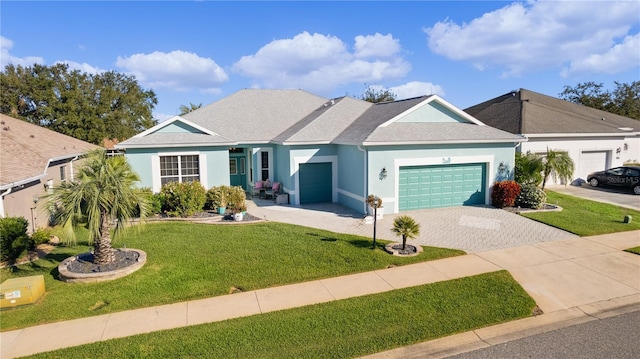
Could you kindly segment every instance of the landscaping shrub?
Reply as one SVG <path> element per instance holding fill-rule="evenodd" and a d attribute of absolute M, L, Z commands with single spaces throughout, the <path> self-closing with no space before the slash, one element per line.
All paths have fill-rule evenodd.
<path fill-rule="evenodd" d="M 29 236 L 27 235 L 28 221 L 23 217 L 7 217 L 5 218 L 0 218 L 0 259 L 3 261 L 15 261 L 25 249 L 29 248 Z"/>
<path fill-rule="evenodd" d="M 188 182 L 184 183 L 176 182 L 172 182 L 163 186 L 161 191 L 164 204 L 163 210 L 170 216 L 188 217 L 203 209 L 206 199 L 206 189 L 198 182 Z"/>
<path fill-rule="evenodd" d="M 235 213 L 246 211 L 246 202 L 245 204 L 246 195 L 244 189 L 240 186 L 232 186 L 228 187 L 229 191 L 227 195 L 227 199 L 228 207 L 233 209 Z"/>
<path fill-rule="evenodd" d="M 546 200 L 547 196 L 545 192 L 536 186 L 531 184 L 523 184 L 521 188 L 520 194 L 516 197 L 515 205 L 524 208 L 528 208 L 537 209 L 541 208 L 543 204 Z"/>
<path fill-rule="evenodd" d="M 146 187 L 139 189 L 147 199 L 149 213 L 146 215 L 151 216 L 157 214 L 161 214 L 163 205 L 163 197 L 160 193 L 156 194 L 152 192 L 151 188 Z M 141 208 L 137 207 L 135 212 L 134 217 L 140 217 L 140 209 Z"/>
<path fill-rule="evenodd" d="M 542 172 L 544 168 L 543 160 L 541 156 L 528 152 L 524 154 L 517 152 L 515 156 L 514 179 L 517 183 L 524 184 L 540 185 L 543 180 Z"/>
<path fill-rule="evenodd" d="M 510 180 L 496 182 L 493 187 L 491 196 L 493 205 L 498 208 L 509 207 L 513 207 L 515 203 L 516 197 L 520 194 L 521 190 L 521 186 L 517 182 Z"/>
<path fill-rule="evenodd" d="M 39 228 L 41 229 L 37 229 L 34 233 L 32 233 L 30 238 L 29 249 L 35 249 L 38 245 L 46 243 L 48 243 L 52 234 L 51 229 L 45 228 Z"/>
<path fill-rule="evenodd" d="M 206 200 L 204 208 L 210 210 L 216 210 L 220 207 L 225 207 L 226 209 L 227 203 L 227 198 L 229 191 L 229 186 L 222 185 L 220 186 L 215 186 L 209 189 L 206 194 Z"/>

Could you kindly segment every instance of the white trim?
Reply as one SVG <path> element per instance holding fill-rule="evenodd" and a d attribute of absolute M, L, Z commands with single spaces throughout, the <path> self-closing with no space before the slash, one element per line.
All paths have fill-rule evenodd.
<path fill-rule="evenodd" d="M 345 190 L 338 188 L 337 191 L 337 193 L 351 198 L 362 202 L 364 203 L 365 202 L 365 198 L 364 197 Z"/>
<path fill-rule="evenodd" d="M 160 162 L 159 157 L 161 157 L 157 154 L 155 154 L 151 156 L 151 160 L 152 182 L 152 191 L 155 193 L 159 193 L 161 189 L 160 166 Z"/>
<path fill-rule="evenodd" d="M 198 156 L 199 178 L 199 182 L 206 188 L 208 188 L 208 181 L 207 170 L 206 155 L 198 151 L 186 151 L 184 152 L 159 152 L 151 156 L 152 185 L 152 191 L 156 193 L 160 192 L 162 186 L 160 172 L 161 172 L 160 157 L 171 156 Z"/>
<path fill-rule="evenodd" d="M 203 127 L 185 119 L 179 116 L 174 116 L 169 119 L 150 128 L 132 137 L 135 138 L 144 137 L 161 129 L 175 122 L 181 122 L 202 132 L 209 135 L 214 136 L 219 136 L 218 134 Z"/>
<path fill-rule="evenodd" d="M 294 156 L 290 169 L 290 174 L 294 176 L 294 186 L 296 190 L 289 193 L 295 195 L 295 201 L 294 205 L 300 205 L 299 186 L 300 186 L 299 177 L 299 169 L 301 164 L 316 163 L 325 163 L 330 162 L 332 165 L 332 202 L 338 202 L 338 194 L 337 185 L 338 181 L 337 166 L 338 156 L 334 155 L 330 156 Z"/>
<path fill-rule="evenodd" d="M 428 105 L 431 102 L 435 101 L 440 103 L 459 116 L 474 124 L 481 126 L 487 126 L 477 119 L 473 117 L 467 113 L 459 109 L 437 95 L 434 94 L 429 96 L 428 98 L 418 104 L 403 112 L 390 119 L 377 127 L 386 127 L 391 124 L 424 106 Z"/>
<path fill-rule="evenodd" d="M 486 164 L 485 204 L 490 204 L 490 195 L 489 191 L 490 185 L 494 182 L 495 178 L 493 171 L 495 167 L 495 155 L 483 155 L 481 156 L 469 156 L 447 157 L 446 158 L 440 157 L 416 158 L 395 159 L 394 162 L 395 175 L 394 182 L 394 191 L 395 195 L 394 212 L 399 213 L 399 179 L 400 167 L 411 166 L 447 165 L 460 164 L 465 164 L 482 163 Z"/>
<path fill-rule="evenodd" d="M 375 146 L 398 145 L 428 145 L 451 144 L 473 144 L 496 143 L 514 143 L 525 142 L 528 140 L 522 136 L 521 138 L 503 139 L 479 139 L 457 140 L 417 141 L 399 141 L 395 142 L 383 141 L 378 142 L 372 141 L 366 141 L 362 142 L 361 146 Z"/>
<path fill-rule="evenodd" d="M 528 138 L 559 138 L 566 137 L 570 138 L 577 137 L 583 138 L 581 137 L 631 137 L 640 135 L 640 132 L 626 132 L 624 133 L 562 133 L 530 134 L 524 134 L 522 135 Z"/>

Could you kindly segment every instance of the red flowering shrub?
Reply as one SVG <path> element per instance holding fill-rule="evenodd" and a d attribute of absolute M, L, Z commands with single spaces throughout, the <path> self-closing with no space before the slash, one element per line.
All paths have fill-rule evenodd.
<path fill-rule="evenodd" d="M 498 208 L 513 207 L 516 199 L 521 191 L 521 186 L 517 182 L 510 180 L 504 180 L 506 181 L 497 182 L 493 185 L 492 194 L 492 205 Z"/>

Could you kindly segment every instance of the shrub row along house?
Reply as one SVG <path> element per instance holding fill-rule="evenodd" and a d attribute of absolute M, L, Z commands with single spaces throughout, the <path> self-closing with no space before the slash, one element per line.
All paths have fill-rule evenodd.
<path fill-rule="evenodd" d="M 321 202 L 337 202 L 360 212 L 366 213 L 365 198 L 372 193 L 382 198 L 387 214 L 406 210 L 461 205 L 490 204 L 490 187 L 495 181 L 510 178 L 517 146 L 525 140 L 522 136 L 488 126 L 436 95 L 376 104 L 349 97 L 328 99 L 300 90 L 267 90 L 245 89 L 185 115 L 171 118 L 117 145 L 125 151 L 127 159 L 141 176 L 141 185 L 158 192 L 163 184 L 174 181 L 200 181 L 206 189 L 218 185 L 239 185 L 249 191 L 256 181 L 280 182 L 291 204 L 297 205 Z"/>
<path fill-rule="evenodd" d="M 30 225 L 28 229 L 30 233 L 40 227 L 46 227 L 49 223 L 49 217 L 47 209 L 41 205 L 40 199 L 49 192 L 62 181 L 73 180 L 74 170 L 83 155 L 97 146 L 0 113 L 0 218 L 9 217 L 23 217 L 29 221 Z"/>

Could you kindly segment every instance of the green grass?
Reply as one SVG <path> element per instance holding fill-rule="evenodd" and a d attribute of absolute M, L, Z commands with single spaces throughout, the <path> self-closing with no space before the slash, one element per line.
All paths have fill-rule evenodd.
<path fill-rule="evenodd" d="M 69 284 L 56 280 L 58 264 L 69 256 L 88 251 L 88 246 L 71 247 L 57 247 L 49 256 L 30 265 L 19 266 L 17 271 L 0 270 L 0 282 L 13 277 L 44 274 L 46 294 L 37 304 L 2 311 L 1 331 L 46 323 L 227 294 L 232 286 L 246 291 L 384 268 L 390 265 L 402 265 L 463 254 L 460 250 L 426 247 L 420 256 L 404 258 L 392 256 L 379 249 L 372 251 L 370 238 L 343 234 L 280 223 L 264 223 L 248 225 L 211 225 L 180 222 L 147 223 L 140 231 L 131 230 L 114 243 L 114 247 L 136 248 L 146 251 L 148 259 L 144 267 L 129 276 L 114 281 L 86 284 Z"/>
<path fill-rule="evenodd" d="M 640 255 L 640 247 L 635 247 L 627 249 L 624 251 L 631 253 Z"/>
<path fill-rule="evenodd" d="M 536 303 L 505 270 L 481 275 L 338 301 L 207 324 L 140 335 L 80 346 L 37 355 L 32 358 L 86 358 L 90 357 L 167 358 L 339 358 L 356 357 L 530 316 Z"/>
<path fill-rule="evenodd" d="M 551 191 L 547 191 L 548 196 L 547 203 L 557 204 L 564 209 L 560 212 L 549 212 L 527 213 L 522 215 L 528 218 L 562 229 L 581 236 L 588 236 L 618 232 L 636 230 L 640 229 L 640 220 L 634 220 L 630 223 L 623 223 L 624 218 L 627 214 L 631 216 L 635 219 L 640 219 L 640 212 L 629 209 L 563 194 Z"/>

